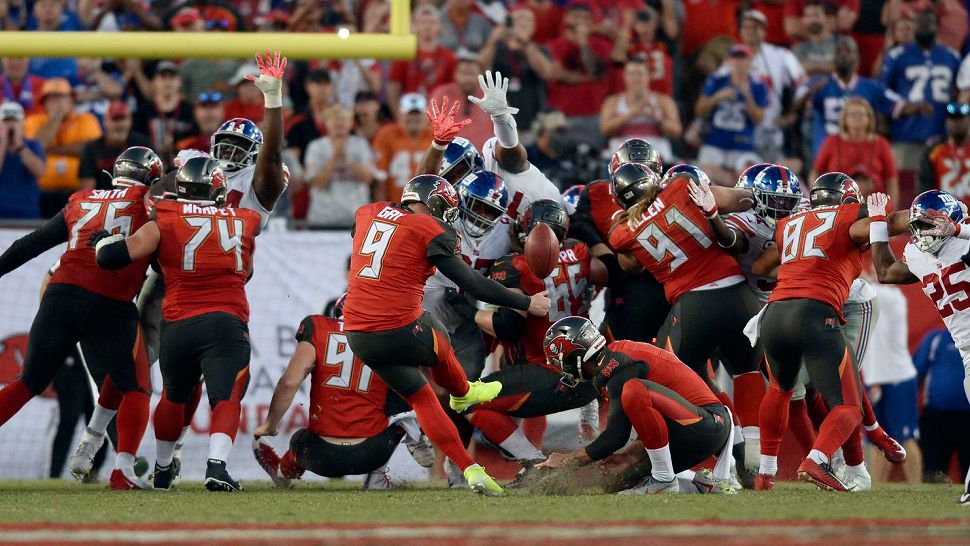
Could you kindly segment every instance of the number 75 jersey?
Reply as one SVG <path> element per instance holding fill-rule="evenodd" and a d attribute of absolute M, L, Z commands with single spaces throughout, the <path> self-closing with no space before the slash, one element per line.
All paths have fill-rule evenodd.
<path fill-rule="evenodd" d="M 211 312 L 223 312 L 231 314 L 248 323 L 249 307 L 244 287 L 251 273 L 256 237 L 260 231 L 261 216 L 255 211 L 228 207 L 202 206 L 193 203 L 164 200 L 157 203 L 154 212 L 160 233 L 160 241 L 156 256 L 166 284 L 162 313 L 165 321 L 176 321 Z"/>
<path fill-rule="evenodd" d="M 956 347 L 962 350 L 970 347 L 970 293 L 970 266 L 963 260 L 970 250 L 970 240 L 963 240 L 951 237 L 944 244 L 937 256 L 920 251 L 914 244 L 908 243 L 904 249 L 903 258 L 912 273 L 920 279 L 924 293 L 933 301 L 953 339 Z"/>

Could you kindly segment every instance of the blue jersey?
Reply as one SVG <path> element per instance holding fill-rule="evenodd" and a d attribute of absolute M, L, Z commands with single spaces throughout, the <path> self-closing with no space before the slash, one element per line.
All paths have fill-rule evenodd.
<path fill-rule="evenodd" d="M 892 114 L 895 107 L 903 101 L 902 97 L 875 80 L 854 76 L 847 85 L 833 75 L 823 77 L 829 80 L 812 98 L 813 113 L 812 130 L 812 140 L 813 152 L 816 156 L 826 136 L 838 134 L 841 114 L 846 98 L 854 96 L 861 97 L 872 106 L 875 111 L 888 116 Z M 810 89 L 819 79 L 814 79 L 804 85 Z"/>
<path fill-rule="evenodd" d="M 933 106 L 934 112 L 931 116 L 914 115 L 898 118 L 891 123 L 892 140 L 913 143 L 924 143 L 932 137 L 941 136 L 945 133 L 944 121 L 946 105 L 951 99 L 955 78 L 959 68 L 960 59 L 954 51 L 937 43 L 928 53 L 915 43 L 895 47 L 886 54 L 881 74 L 881 80 L 884 85 L 896 92 L 909 102 L 916 103 L 925 102 Z"/>
<path fill-rule="evenodd" d="M 955 346 L 951 335 L 947 329 L 937 329 L 928 333 L 917 349 L 913 359 L 920 379 L 924 384 L 924 403 L 926 407 L 942 411 L 970 411 L 970 406 L 963 386 L 964 376 L 964 366 L 961 353 Z"/>
<path fill-rule="evenodd" d="M 707 145 L 727 150 L 742 151 L 754 151 L 754 133 L 755 125 L 746 111 L 744 100 L 739 90 L 735 99 L 722 101 L 716 106 L 711 119 L 711 128 L 703 143 Z M 728 87 L 736 87 L 732 85 L 730 73 L 720 75 L 716 74 L 709 77 L 705 83 L 702 93 L 706 97 L 713 95 L 722 89 Z M 749 77 L 751 94 L 758 105 L 763 108 L 768 105 L 768 91 L 764 84 Z"/>

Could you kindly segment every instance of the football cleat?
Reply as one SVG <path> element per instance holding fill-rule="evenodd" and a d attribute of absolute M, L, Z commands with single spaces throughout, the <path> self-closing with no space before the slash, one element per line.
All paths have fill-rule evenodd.
<path fill-rule="evenodd" d="M 98 435 L 86 427 L 82 434 L 82 438 L 68 462 L 70 473 L 79 481 L 83 481 L 90 473 L 93 467 L 93 460 L 97 453 L 103 445 L 105 440 L 105 434 Z"/>
<path fill-rule="evenodd" d="M 119 468 L 115 468 L 110 477 L 110 490 L 149 490 L 153 489 L 152 484 L 143 479 L 136 476 L 126 476 L 124 472 Z"/>
<path fill-rule="evenodd" d="M 905 448 L 885 432 L 886 431 L 880 426 L 872 431 L 867 431 L 867 437 L 871 443 L 879 449 L 883 454 L 887 461 L 894 464 L 899 464 L 905 461 L 907 454 Z"/>
<path fill-rule="evenodd" d="M 496 381 L 488 382 L 474 381 L 476 382 L 469 382 L 469 390 L 465 395 L 460 397 L 450 396 L 450 408 L 457 412 L 462 413 L 475 404 L 487 402 L 495 398 L 501 392 L 502 386 L 501 382 Z"/>
<path fill-rule="evenodd" d="M 175 473 L 174 468 L 174 461 L 165 467 L 160 466 L 156 462 L 154 469 L 152 480 L 154 489 L 167 490 L 172 488 L 174 484 Z"/>
<path fill-rule="evenodd" d="M 465 469 L 463 473 L 465 479 L 472 490 L 484 496 L 502 496 L 504 493 L 503 489 L 486 473 L 484 468 L 478 464 L 473 464 Z"/>
<path fill-rule="evenodd" d="M 964 493 L 958 498 L 957 503 L 958 504 L 962 506 L 970 506 L 970 493 Z"/>
<path fill-rule="evenodd" d="M 727 482 L 717 479 L 709 469 L 702 469 L 695 472 L 692 482 L 702 494 L 712 494 L 737 495 L 741 487 L 735 487 L 731 482 Z"/>
<path fill-rule="evenodd" d="M 450 459 L 446 458 L 444 464 L 444 470 L 447 480 L 449 488 L 454 489 L 464 489 L 468 487 L 468 484 L 462 472 Z"/>
<path fill-rule="evenodd" d="M 861 473 L 848 470 L 847 469 L 845 482 L 850 492 L 867 492 L 872 490 L 872 477 L 866 472 Z"/>
<path fill-rule="evenodd" d="M 142 456 L 137 456 L 133 465 L 134 472 L 136 476 L 144 478 L 148 472 L 149 466 L 148 460 Z"/>
<path fill-rule="evenodd" d="M 226 468 L 226 462 L 216 459 L 209 458 L 207 462 L 207 466 L 206 475 L 204 483 L 207 490 L 212 491 L 235 492 L 242 490 L 241 484 L 231 477 Z"/>
<path fill-rule="evenodd" d="M 754 489 L 758 491 L 767 491 L 773 489 L 775 484 L 774 482 L 775 476 L 770 474 L 758 474 L 755 480 L 755 484 Z"/>
<path fill-rule="evenodd" d="M 506 488 L 516 489 L 517 488 L 521 488 L 525 483 L 535 472 L 536 465 L 545 461 L 547 459 L 534 459 L 532 460 L 521 460 L 519 461 L 522 467 L 513 480 L 504 486 Z"/>
<path fill-rule="evenodd" d="M 369 491 L 384 491 L 394 489 L 395 486 L 387 474 L 388 467 L 382 467 L 367 474 L 363 484 L 363 489 Z"/>
<path fill-rule="evenodd" d="M 421 466 L 425 468 L 429 468 L 433 466 L 436 458 L 434 447 L 426 435 L 422 433 L 421 438 L 417 443 L 405 443 L 408 450 L 416 462 Z"/>
<path fill-rule="evenodd" d="M 619 492 L 620 495 L 638 495 L 653 494 L 680 493 L 681 491 L 679 482 L 676 477 L 671 482 L 664 482 L 657 480 L 651 475 L 644 479 L 637 485 L 628 489 Z"/>
<path fill-rule="evenodd" d="M 280 465 L 280 457 L 269 443 L 262 439 L 254 439 L 253 444 L 253 450 L 254 456 L 258 463 L 268 474 L 276 487 L 281 488 L 286 488 L 291 486 L 291 481 L 280 473 L 279 469 Z"/>
<path fill-rule="evenodd" d="M 800 479 L 814 484 L 822 489 L 839 492 L 849 492 L 849 488 L 834 472 L 830 464 L 826 463 L 818 463 L 811 459 L 806 458 L 799 467 L 797 472 Z"/>
<path fill-rule="evenodd" d="M 172 485 L 177 486 L 181 480 L 181 463 L 183 447 L 183 443 L 178 442 L 175 447 L 173 452 L 172 469 L 173 472 Z"/>

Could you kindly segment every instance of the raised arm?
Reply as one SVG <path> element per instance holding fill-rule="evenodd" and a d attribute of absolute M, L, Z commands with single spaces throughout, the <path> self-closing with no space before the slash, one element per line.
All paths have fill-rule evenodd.
<path fill-rule="evenodd" d="M 920 280 L 910 271 L 906 263 L 896 259 L 888 243 L 889 239 L 889 232 L 886 213 L 890 206 L 890 200 L 884 193 L 874 193 L 867 198 L 867 204 L 869 211 L 869 231 L 868 240 L 871 245 L 873 266 L 879 282 L 885 284 L 911 284 Z"/>
<path fill-rule="evenodd" d="M 755 202 L 751 191 L 743 189 L 715 186 L 711 186 L 710 189 L 713 194 L 718 213 L 726 213 L 743 212 L 749 210 L 753 207 Z"/>
<path fill-rule="evenodd" d="M 290 407 L 302 383 L 311 372 L 315 363 L 316 349 L 309 341 L 301 340 L 290 360 L 285 371 L 277 383 L 273 393 L 269 409 L 265 421 L 253 432 L 256 439 L 265 436 L 274 436 L 278 433 L 280 421 Z M 304 320 L 304 324 L 312 319 L 308 317 Z M 300 330 L 306 332 L 305 324 Z"/>
<path fill-rule="evenodd" d="M 484 75 L 479 75 L 479 83 L 484 95 L 480 98 L 471 95 L 467 97 L 469 101 L 477 105 L 491 117 L 493 124 L 493 131 L 498 143 L 495 149 L 495 157 L 501 167 L 507 171 L 517 173 L 527 170 L 529 166 L 525 148 L 519 141 L 514 114 L 518 112 L 518 108 L 510 107 L 507 102 L 508 78 L 503 77 L 501 73 L 488 70 Z"/>
<path fill-rule="evenodd" d="M 456 100 L 449 109 L 449 102 L 446 95 L 439 106 L 437 99 L 432 99 L 426 113 L 431 125 L 433 133 L 433 141 L 419 163 L 415 175 L 426 174 L 438 174 L 445 149 L 452 140 L 457 136 L 460 131 L 471 123 L 471 119 L 456 121 L 456 117 L 460 104 Z"/>
<path fill-rule="evenodd" d="M 708 220 L 716 237 L 718 245 L 733 254 L 743 253 L 747 248 L 747 238 L 740 236 L 739 231 L 727 225 L 719 214 L 715 196 L 708 180 L 700 180 L 700 184 L 695 184 L 693 180 L 688 180 L 688 187 L 691 198 L 697 205 Z M 727 202 L 727 196 L 724 201 Z"/>
<path fill-rule="evenodd" d="M 264 119 L 263 123 L 264 141 L 256 160 L 253 184 L 255 194 L 261 205 L 267 210 L 272 210 L 285 189 L 286 183 L 283 172 L 283 130 L 282 87 L 287 61 L 286 57 L 281 57 L 279 51 L 272 54 L 267 49 L 264 54 L 255 56 L 259 72 L 259 76 L 251 75 L 246 76 L 264 94 Z"/>

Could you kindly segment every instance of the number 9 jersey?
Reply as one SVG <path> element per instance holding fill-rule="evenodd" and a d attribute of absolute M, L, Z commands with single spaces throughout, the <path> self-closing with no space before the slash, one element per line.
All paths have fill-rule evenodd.
<path fill-rule="evenodd" d="M 162 314 L 165 321 L 176 321 L 207 313 L 222 312 L 232 314 L 248 324 L 249 308 L 244 287 L 252 272 L 255 239 L 260 230 L 261 216 L 255 211 L 228 207 L 202 206 L 193 203 L 164 200 L 156 204 L 154 213 L 160 232 L 160 241 L 156 256 L 166 283 Z"/>

